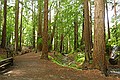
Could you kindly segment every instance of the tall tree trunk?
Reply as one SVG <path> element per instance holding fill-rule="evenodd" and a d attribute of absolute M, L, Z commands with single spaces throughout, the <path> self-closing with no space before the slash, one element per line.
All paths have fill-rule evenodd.
<path fill-rule="evenodd" d="M 4 0 L 4 21 L 2 33 L 2 40 L 1 47 L 4 48 L 5 48 L 6 44 L 6 23 L 7 11 L 7 0 Z"/>
<path fill-rule="evenodd" d="M 35 13 L 34 10 L 35 12 L 34 8 L 35 10 L 33 3 L 34 0 L 32 0 L 32 18 L 33 24 L 32 22 L 33 26 L 33 43 L 32 41 L 33 45 L 33 48 L 35 48 L 35 18 L 34 17 Z"/>
<path fill-rule="evenodd" d="M 92 19 L 91 6 L 91 0 L 89 0 L 89 23 L 90 35 L 90 51 L 93 47 L 92 38 Z M 90 57 L 92 57 L 91 55 Z"/>
<path fill-rule="evenodd" d="M 38 39 L 37 45 L 38 51 L 42 51 L 42 40 L 41 42 L 42 36 L 42 0 L 38 0 L 38 12 L 39 10 L 38 14 L 39 12 L 38 23 L 38 34 L 37 41 Z"/>
<path fill-rule="evenodd" d="M 90 37 L 90 44 L 89 42 L 90 46 L 90 50 L 89 55 L 90 59 L 92 59 L 92 55 L 91 51 L 93 47 L 92 36 L 92 15 L 91 10 L 92 12 L 91 4 L 91 0 L 88 1 L 89 5 L 89 25 Z"/>
<path fill-rule="evenodd" d="M 106 2 L 106 11 L 107 17 L 107 21 L 108 33 L 108 39 L 110 39 L 110 31 L 109 22 L 109 18 L 108 9 L 107 0 L 106 0 L 105 4 Z"/>
<path fill-rule="evenodd" d="M 48 48 L 49 50 L 47 51 L 51 51 L 52 49 L 52 45 L 53 37 L 52 39 L 53 35 L 52 30 L 52 26 L 48 26 L 48 32 L 50 33 L 48 39 L 49 44 L 48 42 Z M 48 16 L 49 14 L 48 19 L 48 23 L 51 24 L 51 7 L 50 5 Z"/>
<path fill-rule="evenodd" d="M 105 73 L 106 71 L 106 64 L 105 60 L 106 62 L 105 55 L 105 49 L 106 51 L 105 46 L 105 0 L 95 0 L 95 4 L 94 2 L 95 6 L 95 18 L 94 33 L 94 47 L 93 56 L 93 60 L 94 68 L 96 68 L 100 70 Z"/>
<path fill-rule="evenodd" d="M 77 50 L 78 46 L 78 22 L 77 17 L 74 22 L 74 50 Z"/>
<path fill-rule="evenodd" d="M 23 9 L 23 5 L 22 3 L 21 12 L 21 18 L 20 31 L 20 52 L 22 49 L 22 19 Z M 22 1 L 23 3 L 23 0 Z"/>
<path fill-rule="evenodd" d="M 42 33 L 43 37 L 42 35 L 43 43 L 42 52 L 41 59 L 45 59 L 48 60 L 48 0 L 44 0 L 44 24 L 43 35 Z"/>
<path fill-rule="evenodd" d="M 19 12 L 19 0 L 16 0 L 15 3 L 15 50 L 16 54 L 18 50 L 18 24 Z"/>
<path fill-rule="evenodd" d="M 64 37 L 62 32 L 61 36 L 60 45 L 60 53 L 62 53 L 63 49 L 63 41 Z"/>
<path fill-rule="evenodd" d="M 83 68 L 86 68 L 88 66 L 90 59 L 90 55 L 89 55 L 91 51 L 90 48 L 91 50 L 90 39 L 90 33 L 89 20 L 89 11 L 88 4 L 88 0 L 84 0 L 84 14 L 85 12 L 84 17 L 84 33 L 85 47 L 85 60 L 83 64 Z"/>

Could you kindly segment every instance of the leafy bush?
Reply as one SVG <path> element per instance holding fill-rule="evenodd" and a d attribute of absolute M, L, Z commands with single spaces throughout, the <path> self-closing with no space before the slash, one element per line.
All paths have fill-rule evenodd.
<path fill-rule="evenodd" d="M 112 33 L 111 40 L 111 45 L 115 45 L 120 46 L 120 24 L 118 24 L 117 27 L 115 27 L 111 28 L 111 35 Z"/>
<path fill-rule="evenodd" d="M 42 38 L 40 37 L 38 37 L 38 44 L 42 44 Z"/>
<path fill-rule="evenodd" d="M 75 57 L 75 61 L 78 62 L 83 63 L 85 59 L 85 55 L 82 53 L 81 53 L 77 54 L 77 56 Z"/>

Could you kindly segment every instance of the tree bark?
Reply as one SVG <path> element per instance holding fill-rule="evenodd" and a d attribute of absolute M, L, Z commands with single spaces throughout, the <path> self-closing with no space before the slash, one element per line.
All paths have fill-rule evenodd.
<path fill-rule="evenodd" d="M 15 50 L 16 54 L 18 50 L 18 24 L 19 12 L 19 0 L 16 0 L 15 5 Z"/>
<path fill-rule="evenodd" d="M 60 53 L 62 53 L 63 49 L 63 41 L 64 37 L 62 33 L 61 35 L 61 39 L 60 44 Z"/>
<path fill-rule="evenodd" d="M 38 39 L 37 45 L 38 51 L 42 51 L 42 41 L 40 41 L 42 38 L 42 0 L 38 0 L 38 12 L 39 10 L 38 15 L 39 13 L 38 22 L 38 32 L 37 41 Z"/>
<path fill-rule="evenodd" d="M 91 50 L 89 49 L 91 49 L 90 40 L 90 32 L 89 19 L 89 13 L 88 0 L 84 0 L 84 14 L 85 12 L 84 17 L 84 35 L 85 49 L 85 60 L 83 64 L 83 68 L 87 68 L 88 65 L 90 60 L 90 54 Z"/>
<path fill-rule="evenodd" d="M 44 0 L 44 26 L 42 40 L 43 38 L 43 43 L 42 52 L 41 59 L 44 59 L 48 60 L 48 0 Z"/>
<path fill-rule="evenodd" d="M 22 22 L 23 10 L 23 5 L 22 3 L 21 12 L 21 18 L 20 31 L 20 51 L 22 51 Z M 22 1 L 23 3 L 23 0 Z"/>
<path fill-rule="evenodd" d="M 105 60 L 106 62 L 105 55 L 105 49 L 106 51 L 105 46 L 105 0 L 95 0 L 95 4 L 94 2 L 95 6 L 95 18 L 94 33 L 94 47 L 93 56 L 93 60 L 94 68 L 98 69 L 102 71 L 104 74 L 106 71 L 106 64 Z"/>
<path fill-rule="evenodd" d="M 6 23 L 7 11 L 7 0 L 4 0 L 4 21 L 2 33 L 2 40 L 1 47 L 4 48 L 5 48 L 6 44 Z"/>
<path fill-rule="evenodd" d="M 90 51 L 93 47 L 92 36 L 92 19 L 91 6 L 91 0 L 89 0 L 89 23 L 90 35 Z M 92 58 L 91 54 L 90 57 Z"/>
<path fill-rule="evenodd" d="M 78 47 L 78 22 L 77 17 L 74 22 L 74 50 L 76 51 Z"/>

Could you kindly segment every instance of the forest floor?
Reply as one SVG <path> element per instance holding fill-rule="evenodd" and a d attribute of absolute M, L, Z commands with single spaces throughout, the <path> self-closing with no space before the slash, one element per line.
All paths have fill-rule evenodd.
<path fill-rule="evenodd" d="M 3 74 L 0 74 L 0 80 L 120 80 L 120 78 L 114 77 L 105 77 L 103 74 L 102 75 L 100 71 L 96 70 L 78 70 L 66 67 L 61 66 L 56 64 L 49 60 L 50 61 L 40 59 L 40 57 L 39 53 L 35 53 L 31 52 L 32 53 L 23 54 L 25 55 L 16 56 L 14 59 L 14 66 L 11 67 L 9 71 Z"/>

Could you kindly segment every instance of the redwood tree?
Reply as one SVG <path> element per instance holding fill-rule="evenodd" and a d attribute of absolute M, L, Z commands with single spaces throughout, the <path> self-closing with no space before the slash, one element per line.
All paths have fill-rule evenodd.
<path fill-rule="evenodd" d="M 1 47 L 4 48 L 5 48 L 6 44 L 6 23 L 7 11 L 7 0 L 4 0 L 4 21 L 2 33 L 2 40 Z"/>
<path fill-rule="evenodd" d="M 38 34 L 37 38 L 38 42 L 37 43 L 37 47 L 38 51 L 42 51 L 42 40 L 41 42 L 42 36 L 42 0 L 38 0 L 38 16 L 39 14 L 38 19 Z"/>
<path fill-rule="evenodd" d="M 86 68 L 89 63 L 90 59 L 90 58 L 89 55 L 90 57 L 89 53 L 90 55 L 91 50 L 89 49 L 91 49 L 90 42 L 90 33 L 89 20 L 89 13 L 88 0 L 84 0 L 84 35 L 85 49 L 85 60 L 83 64 L 83 69 L 85 66 Z"/>
<path fill-rule="evenodd" d="M 22 49 L 22 23 L 23 11 L 23 3 L 20 3 L 22 4 L 21 11 L 21 19 L 20 23 L 21 21 L 20 28 L 20 52 Z M 21 1 L 23 2 L 23 0 Z"/>
<path fill-rule="evenodd" d="M 45 59 L 48 60 L 48 0 L 44 0 L 44 27 L 43 32 L 42 36 L 43 34 L 42 39 L 43 43 L 42 52 L 41 59 Z"/>
<path fill-rule="evenodd" d="M 19 0 L 15 0 L 15 50 L 17 54 L 18 48 L 18 24 L 19 12 Z"/>
<path fill-rule="evenodd" d="M 91 10 L 92 12 L 91 3 L 92 3 L 91 0 L 88 1 L 89 5 L 89 25 L 90 37 L 90 51 L 93 47 L 92 38 L 92 14 Z M 90 57 L 92 57 L 91 55 Z"/>
<path fill-rule="evenodd" d="M 74 50 L 77 50 L 78 46 L 78 18 L 76 17 L 74 21 Z"/>
<path fill-rule="evenodd" d="M 93 63 L 95 68 L 101 70 L 102 72 L 106 72 L 106 66 L 105 62 L 106 64 L 105 60 L 106 62 L 105 55 L 105 49 L 106 51 L 105 44 L 105 0 L 95 0 L 95 4 L 94 2 L 95 6 L 95 17 L 94 32 L 94 44 L 93 59 Z"/>

